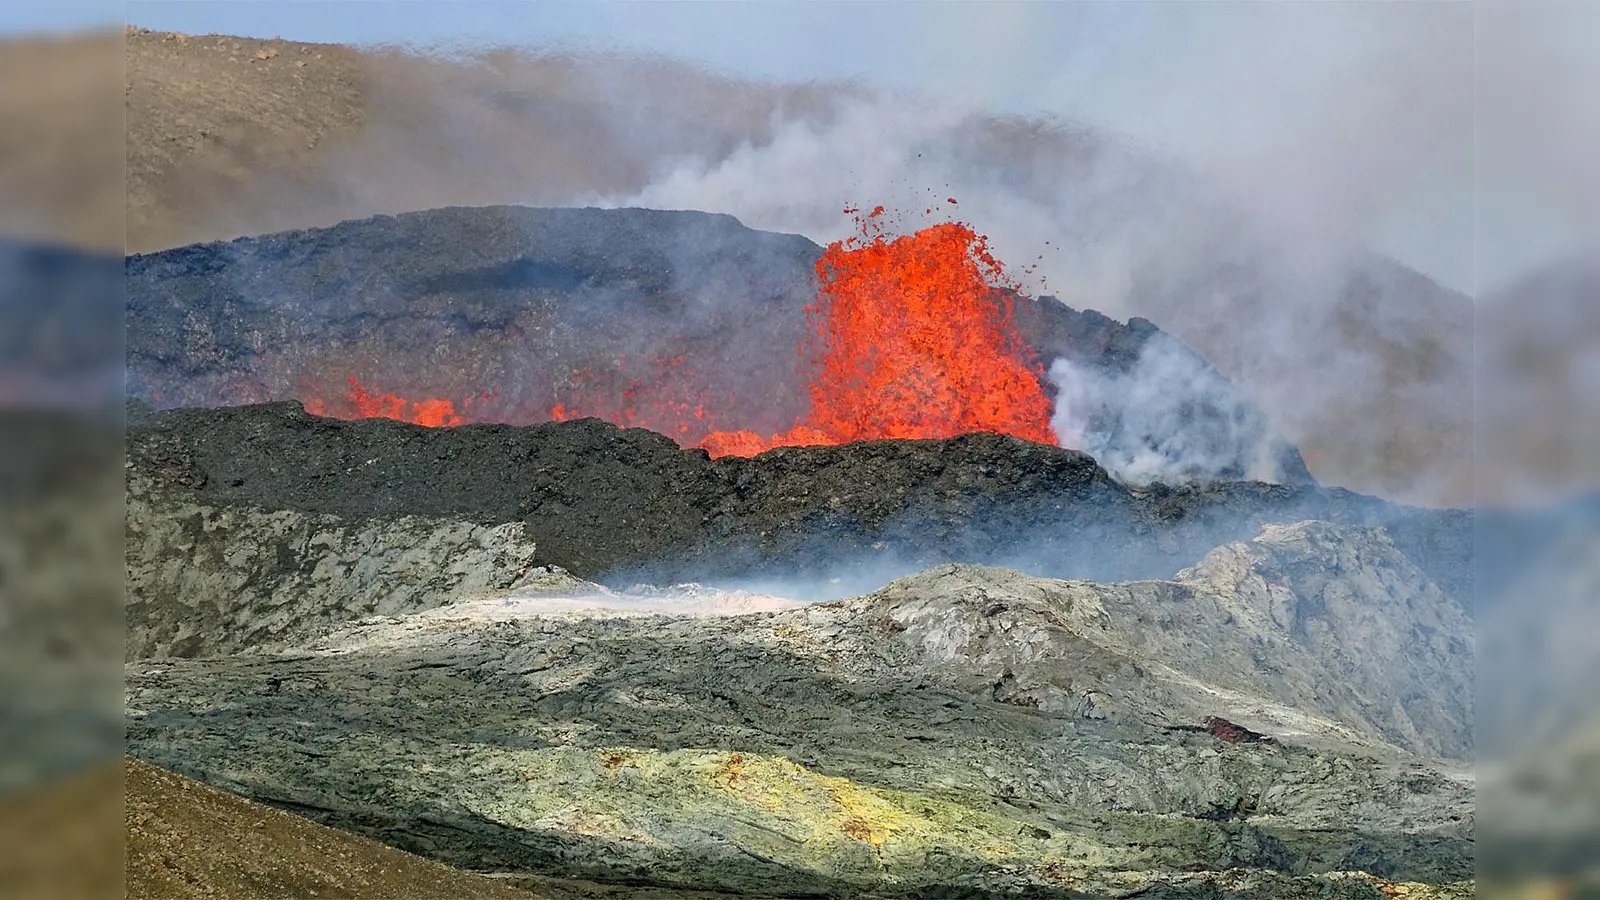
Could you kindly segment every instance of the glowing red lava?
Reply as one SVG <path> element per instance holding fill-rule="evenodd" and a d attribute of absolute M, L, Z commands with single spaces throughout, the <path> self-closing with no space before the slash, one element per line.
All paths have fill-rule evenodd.
<path fill-rule="evenodd" d="M 369 418 L 385 418 L 411 422 L 420 425 L 435 427 L 461 425 L 465 421 L 456 411 L 456 403 L 447 399 L 426 399 L 414 402 L 390 393 L 370 394 L 355 376 L 351 375 L 347 377 L 350 389 L 346 397 L 347 405 L 345 409 L 331 410 L 325 399 L 314 397 L 304 399 L 304 406 L 311 414 L 350 419 Z"/>
<path fill-rule="evenodd" d="M 701 445 L 713 455 L 750 455 L 775 446 L 825 444 L 893 438 L 943 438 L 976 431 L 1002 432 L 1038 442 L 1057 443 L 1050 422 L 1052 406 L 1042 386 L 1042 369 L 1012 324 L 1013 285 L 987 247 L 986 239 L 961 223 L 938 224 L 901 237 L 887 238 L 880 225 L 882 206 L 857 219 L 861 235 L 830 244 L 815 266 L 820 286 L 818 300 L 806 309 L 814 327 L 810 347 L 816 368 L 810 388 L 811 408 L 806 418 L 793 429 L 764 438 L 751 432 L 713 432 Z"/>

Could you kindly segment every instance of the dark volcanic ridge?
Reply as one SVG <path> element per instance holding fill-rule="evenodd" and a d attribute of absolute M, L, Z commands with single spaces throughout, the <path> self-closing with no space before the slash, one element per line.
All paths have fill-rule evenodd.
<path fill-rule="evenodd" d="M 548 209 L 500 206 L 438 209 L 127 257 L 129 395 L 159 408 L 229 405 L 295 399 L 339 400 L 353 375 L 371 389 L 411 398 L 473 399 L 468 421 L 523 424 L 547 421 L 557 403 L 613 420 L 627 397 L 636 424 L 669 432 L 690 445 L 711 430 L 783 431 L 804 417 L 809 399 L 807 361 L 796 352 L 809 332 L 804 307 L 816 299 L 814 266 L 823 249 L 804 237 L 751 230 L 729 215 L 637 209 Z M 1129 480 L 1259 479 L 1298 485 L 1312 480 L 1297 450 L 1272 431 L 1265 417 L 1241 391 L 1182 343 L 1141 318 L 1124 324 L 1092 311 L 1077 311 L 1051 297 L 1019 297 L 1014 322 L 1047 371 L 1047 389 L 1071 404 L 1076 443 Z M 669 423 L 654 411 L 677 404 L 704 406 L 704 420 Z"/>
<path fill-rule="evenodd" d="M 1386 528 L 1398 548 L 1461 604 L 1471 598 L 1471 513 L 1406 507 L 1340 489 L 1231 481 L 1129 489 L 1084 453 L 981 432 L 938 441 L 872 441 L 840 446 L 779 448 L 756 457 L 715 459 L 645 429 L 623 429 L 594 419 L 526 426 L 487 425 L 429 428 L 382 419 L 348 421 L 312 416 L 296 402 L 153 412 L 135 403 L 129 411 L 130 498 L 321 515 L 354 522 L 421 516 L 493 526 L 519 522 L 539 561 L 612 586 L 693 581 L 757 587 L 780 585 L 793 597 L 837 597 L 874 588 L 899 575 L 947 562 L 1001 565 L 1039 576 L 1107 581 L 1168 577 L 1222 543 L 1253 537 L 1264 524 L 1312 520 Z"/>

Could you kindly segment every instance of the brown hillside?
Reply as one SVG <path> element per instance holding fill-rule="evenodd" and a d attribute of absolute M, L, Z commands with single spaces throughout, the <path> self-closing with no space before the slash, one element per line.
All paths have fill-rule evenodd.
<path fill-rule="evenodd" d="M 0 234 L 85 244 L 102 250 L 123 246 L 121 145 L 122 109 L 118 102 L 121 73 L 120 36 L 115 31 L 61 38 L 0 39 L 0 143 Z"/>
<path fill-rule="evenodd" d="M 191 36 L 130 28 L 127 34 L 128 249 L 141 252 L 208 240 L 323 225 L 351 218 L 452 205 L 521 204 L 559 205 L 585 194 L 640 190 L 659 160 L 691 153 L 725 155 L 744 140 L 760 140 L 775 109 L 822 113 L 830 88 L 748 84 L 658 59 L 607 55 L 537 56 L 506 52 L 459 64 L 398 51 L 360 51 L 340 46 L 219 36 Z M 654 117 L 647 141 L 628 133 L 630 121 L 649 110 L 671 112 Z M 614 98 L 619 84 L 628 86 L 626 109 Z"/>
<path fill-rule="evenodd" d="M 212 36 L 196 37 L 129 30 L 127 37 L 127 214 L 129 250 L 135 252 L 225 236 L 260 222 L 270 230 L 278 218 L 253 207 L 238 208 L 238 201 L 277 179 L 309 181 L 330 147 L 358 135 L 365 120 L 366 71 L 360 54 L 342 47 Z"/>
<path fill-rule="evenodd" d="M 129 900 L 161 900 L 337 897 L 406 900 L 421 898 L 492 898 L 496 900 L 529 900 L 531 895 L 482 876 L 458 870 L 250 801 L 131 758 L 125 762 L 127 839 L 126 886 Z"/>
<path fill-rule="evenodd" d="M 121 817 L 123 769 L 115 760 L 111 760 L 0 800 L 0 869 L 0 895 L 12 900 L 106 900 L 122 896 L 122 838 Z"/>

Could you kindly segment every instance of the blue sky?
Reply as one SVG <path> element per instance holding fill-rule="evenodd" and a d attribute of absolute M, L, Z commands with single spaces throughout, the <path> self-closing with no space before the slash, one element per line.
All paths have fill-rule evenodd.
<path fill-rule="evenodd" d="M 134 0 L 125 5 L 128 22 L 157 29 L 343 43 L 430 46 L 507 44 L 645 50 L 690 60 L 730 74 L 766 80 L 851 79 L 957 97 L 1003 111 L 1060 114 L 1117 133 L 1267 197 L 1315 210 L 1336 208 L 1368 242 L 1458 289 L 1470 289 L 1475 271 L 1486 285 L 1554 250 L 1566 237 L 1561 224 L 1505 186 L 1487 191 L 1473 169 L 1473 8 L 1463 3 L 1065 2 L 875 2 L 871 0 L 747 0 L 743 2 L 524 0 L 519 2 L 354 0 Z M 48 4 L 26 0 L 6 23 L 75 20 L 111 5 L 90 0 Z M 1473 254 L 1473 215 L 1509 223 Z"/>
<path fill-rule="evenodd" d="M 0 11 L 0 35 L 17 34 L 43 34 L 70 32 L 122 22 L 125 4 L 111 0 L 19 0 L 6 0 L 4 9 Z"/>

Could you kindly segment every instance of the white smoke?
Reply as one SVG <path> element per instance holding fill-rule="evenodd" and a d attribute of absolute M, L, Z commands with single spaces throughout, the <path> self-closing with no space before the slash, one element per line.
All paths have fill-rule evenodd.
<path fill-rule="evenodd" d="M 698 158 L 684 159 L 639 194 L 601 199 L 602 205 L 708 209 L 731 212 L 753 228 L 801 233 L 821 243 L 844 236 L 851 223 L 840 211 L 847 201 L 892 203 L 904 207 L 919 201 L 908 192 L 907 167 L 918 168 L 919 155 L 933 150 L 940 137 L 959 125 L 968 113 L 952 107 L 929 107 L 849 97 L 839 100 L 829 121 L 789 120 L 774 116 L 772 140 L 759 144 L 745 142 L 726 158 L 713 162 Z M 872 197 L 858 196 L 868 190 Z"/>
<path fill-rule="evenodd" d="M 987 236 L 989 245 L 1028 289 L 1065 291 L 1065 302 L 1125 314 L 1133 259 L 1146 257 L 1156 244 L 1170 246 L 1183 232 L 1193 233 L 1216 216 L 1197 216 L 1197 199 L 1180 198 L 1180 179 L 1159 164 L 1113 148 L 1104 138 L 1065 122 L 1042 119 L 1001 119 L 960 103 L 892 93 L 857 93 L 837 98 L 828 117 L 797 119 L 774 115 L 767 140 L 745 142 L 723 159 L 688 157 L 663 167 L 662 174 L 640 192 L 584 198 L 598 206 L 705 210 L 731 213 L 753 229 L 800 233 L 822 244 L 848 236 L 854 225 L 841 211 L 846 204 L 884 205 L 907 230 L 951 219 L 969 223 Z"/>
<path fill-rule="evenodd" d="M 1330 482 L 1395 496 L 1430 498 L 1435 480 L 1419 472 L 1430 465 L 1458 474 L 1461 454 L 1435 453 L 1406 462 L 1413 446 L 1465 447 L 1470 411 L 1458 402 L 1470 349 L 1468 300 L 1353 244 L 1358 216 L 1340 213 L 1338 226 L 1285 227 L 1286 219 L 1317 216 L 1312 196 L 1336 194 L 1324 173 L 1286 208 L 1247 194 L 1238 182 L 1168 161 L 1122 138 L 1049 116 L 1005 117 L 962 104 L 897 93 L 860 91 L 834 101 L 832 115 L 773 119 L 768 132 L 721 158 L 687 157 L 669 162 L 644 189 L 597 198 L 598 205 L 707 210 L 730 213 L 758 229 L 801 233 L 821 243 L 845 236 L 853 226 L 840 209 L 847 204 L 884 204 L 907 230 L 946 220 L 966 221 L 982 234 L 1025 291 L 1123 319 L 1143 315 L 1197 350 L 1266 414 L 1272 431 L 1319 451 L 1317 475 Z M 1378 448 L 1349 438 L 1360 428 L 1397 432 L 1398 438 Z"/>
<path fill-rule="evenodd" d="M 1286 479 L 1280 462 L 1283 445 L 1271 433 L 1261 415 L 1240 392 L 1191 351 L 1167 335 L 1158 333 L 1148 338 L 1131 370 L 1121 373 L 1058 358 L 1049 369 L 1049 377 L 1058 389 L 1053 425 L 1063 445 L 1089 453 L 1117 480 L 1137 487 L 1157 482 L 1176 484 L 1217 477 L 1220 472 L 1257 481 L 1280 482 Z"/>
<path fill-rule="evenodd" d="M 774 121 L 768 142 L 746 142 L 722 160 L 681 159 L 638 194 L 596 199 L 601 205 L 729 211 L 753 228 L 800 232 L 821 243 L 847 236 L 854 223 L 840 211 L 846 203 L 884 204 L 906 229 L 946 220 L 971 222 L 1029 292 L 1053 294 L 1069 305 L 1126 315 L 1139 284 L 1179 285 L 1197 269 L 1238 256 L 1248 225 L 1190 177 L 1069 123 L 994 117 L 963 105 L 886 93 L 842 98 L 829 118 Z M 1117 375 L 1059 360 L 1049 375 L 1060 389 L 1055 424 L 1065 443 L 1092 454 L 1125 482 L 1184 481 L 1225 475 L 1282 481 L 1272 427 L 1238 388 L 1172 337 L 1157 333 L 1132 372 Z M 1331 364 L 1321 370 L 1325 382 L 1336 382 Z"/>

